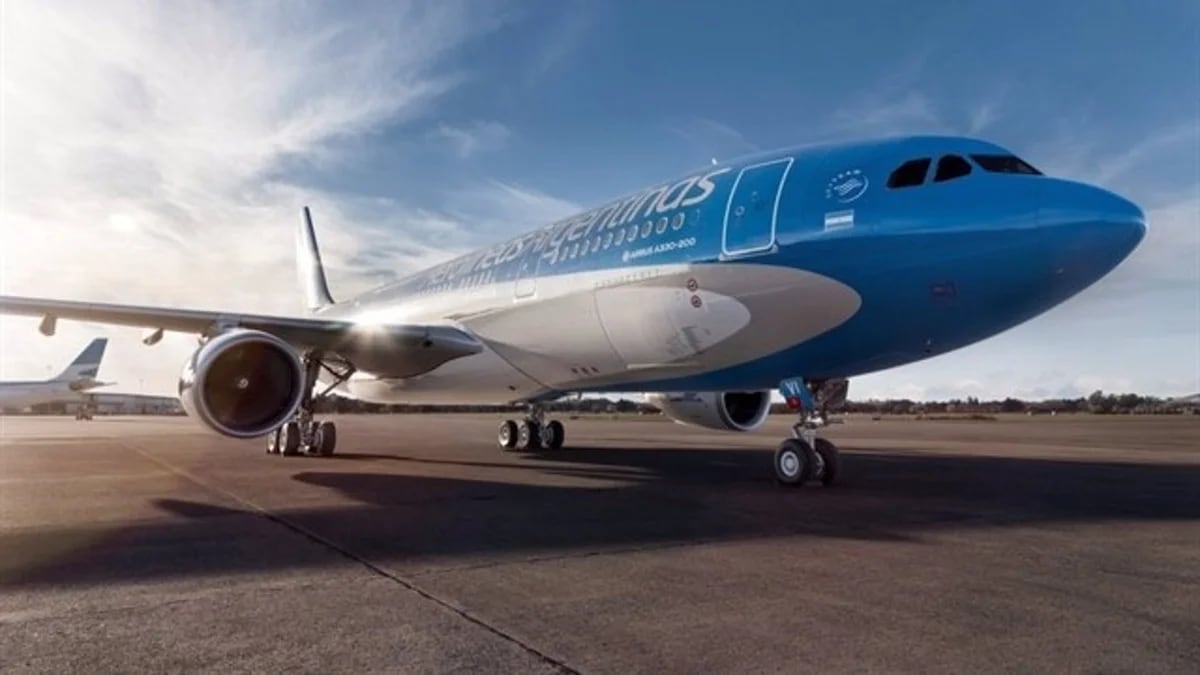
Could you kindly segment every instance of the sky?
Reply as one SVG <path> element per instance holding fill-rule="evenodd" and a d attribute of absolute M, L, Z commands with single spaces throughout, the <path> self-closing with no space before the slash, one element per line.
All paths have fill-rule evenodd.
<path fill-rule="evenodd" d="M 826 140 L 912 133 L 966 134 L 997 142 L 1048 173 L 1102 185 L 1136 201 L 1149 215 L 1148 238 L 1117 271 L 1059 308 L 988 340 L 930 360 L 854 379 L 851 398 L 1048 397 L 1086 395 L 1096 389 L 1179 396 L 1200 391 L 1200 4 L 1193 0 L 1119 1 L 908 2 L 800 3 L 788 0 L 655 2 L 550 0 L 402 2 L 0 2 L 0 292 L 84 300 L 290 314 L 302 311 L 292 258 L 294 228 L 303 205 L 311 205 L 333 294 L 342 298 L 705 164 L 752 151 Z M 140 344 L 141 330 L 61 322 L 53 339 L 38 334 L 36 318 L 0 318 L 0 378 L 50 377 L 96 334 L 112 338 L 101 374 L 120 391 L 171 394 L 196 337 L 172 334 L 152 348 Z"/>

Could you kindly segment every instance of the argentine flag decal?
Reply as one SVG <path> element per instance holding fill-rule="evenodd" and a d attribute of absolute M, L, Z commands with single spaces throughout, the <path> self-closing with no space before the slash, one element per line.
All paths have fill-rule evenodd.
<path fill-rule="evenodd" d="M 824 218 L 824 228 L 826 231 L 852 227 L 854 226 L 854 210 L 843 210 L 845 211 L 827 212 Z"/>

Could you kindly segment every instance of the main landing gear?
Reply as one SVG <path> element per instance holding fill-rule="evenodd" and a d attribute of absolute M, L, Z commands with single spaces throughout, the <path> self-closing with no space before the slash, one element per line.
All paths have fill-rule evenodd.
<path fill-rule="evenodd" d="M 814 383 L 819 402 L 814 400 L 810 385 L 798 379 L 788 379 L 781 383 L 780 389 L 789 407 L 797 411 L 799 418 L 793 429 L 793 437 L 782 441 L 774 455 L 774 468 L 777 481 L 782 485 L 799 486 L 815 480 L 826 486 L 834 485 L 840 470 L 839 452 L 835 445 L 826 439 L 817 437 L 817 430 L 827 424 L 827 409 L 831 392 L 826 387 L 826 383 Z M 842 386 L 843 380 L 833 386 Z"/>
<path fill-rule="evenodd" d="M 304 393 L 295 417 L 267 436 L 267 453 L 294 456 L 302 453 L 317 456 L 329 456 L 334 454 L 337 441 L 336 425 L 331 421 L 318 421 L 313 418 L 314 403 L 325 398 L 337 386 L 348 379 L 355 371 L 350 364 L 325 358 L 318 352 L 311 352 L 303 357 L 306 379 Z M 332 383 L 318 394 L 313 394 L 322 368 L 332 375 Z"/>
<path fill-rule="evenodd" d="M 565 427 L 559 420 L 545 421 L 545 411 L 540 405 L 532 405 L 523 421 L 506 420 L 501 423 L 498 431 L 497 442 L 500 447 L 507 450 L 536 450 L 541 449 L 556 450 L 561 448 L 565 440 Z"/>

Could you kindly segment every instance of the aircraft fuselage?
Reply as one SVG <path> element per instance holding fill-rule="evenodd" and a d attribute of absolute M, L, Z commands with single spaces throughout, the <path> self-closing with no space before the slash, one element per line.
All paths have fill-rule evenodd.
<path fill-rule="evenodd" d="M 570 391 L 742 391 L 771 389 L 787 376 L 817 379 L 853 376 L 917 361 L 987 338 L 1048 310 L 1100 279 L 1129 254 L 1145 234 L 1144 214 L 1133 204 L 1103 189 L 1041 175 L 995 144 L 967 138 L 915 137 L 777 151 L 729 164 L 706 167 L 480 251 L 460 257 L 329 308 L 322 315 L 369 323 L 423 322 L 451 324 L 468 330 L 487 346 L 482 353 L 450 362 L 423 376 L 402 380 L 376 379 L 367 367 L 344 386 L 348 394 L 374 401 L 489 401 L 552 398 Z"/>

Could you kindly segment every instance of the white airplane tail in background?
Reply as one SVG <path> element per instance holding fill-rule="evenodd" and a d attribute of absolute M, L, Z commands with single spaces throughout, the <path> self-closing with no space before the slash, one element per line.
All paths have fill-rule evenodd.
<path fill-rule="evenodd" d="M 96 338 L 72 361 L 62 373 L 55 377 L 53 381 L 61 381 L 72 382 L 82 379 L 95 379 L 107 345 L 107 338 Z"/>

